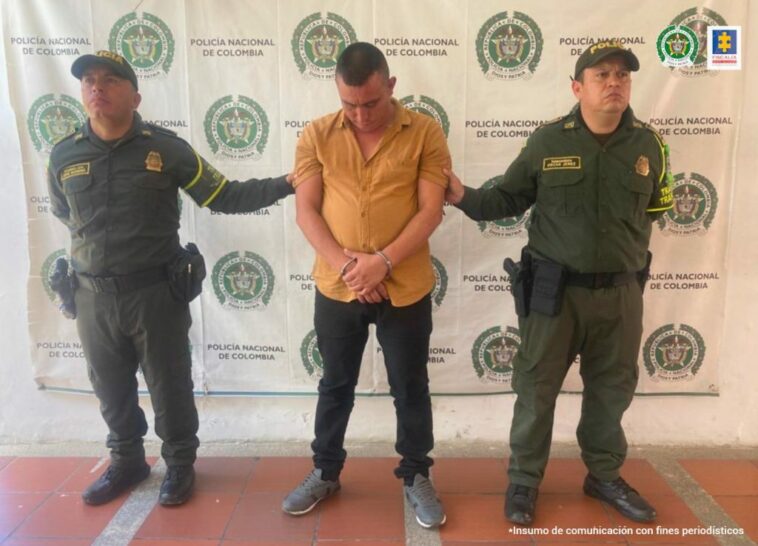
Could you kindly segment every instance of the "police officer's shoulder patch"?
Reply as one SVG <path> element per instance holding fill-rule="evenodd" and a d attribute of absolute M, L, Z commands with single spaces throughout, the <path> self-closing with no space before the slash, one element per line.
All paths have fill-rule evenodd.
<path fill-rule="evenodd" d="M 146 129 L 150 132 L 156 133 L 160 134 L 174 137 L 178 137 L 176 132 L 167 128 L 145 122 L 143 124 Z M 150 136 L 149 134 L 144 136 Z"/>
<path fill-rule="evenodd" d="M 562 121 L 567 116 L 560 116 L 549 120 L 545 121 L 536 127 L 534 131 L 535 132 L 552 125 L 555 125 Z"/>
<path fill-rule="evenodd" d="M 55 144 L 54 148 L 59 147 L 64 143 L 77 142 L 83 138 L 84 138 L 84 134 L 81 127 L 79 127 L 73 132 L 66 136 L 60 140 Z"/>
<path fill-rule="evenodd" d="M 665 142 L 663 138 L 654 126 L 648 123 L 642 121 L 635 118 L 632 123 L 633 127 L 647 130 L 651 132 L 655 135 L 656 139 L 661 142 Z"/>

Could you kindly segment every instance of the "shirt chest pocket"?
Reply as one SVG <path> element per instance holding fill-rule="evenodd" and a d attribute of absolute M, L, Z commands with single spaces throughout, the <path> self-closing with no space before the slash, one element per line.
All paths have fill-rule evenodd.
<path fill-rule="evenodd" d="M 66 180 L 62 183 L 62 191 L 66 198 L 70 211 L 70 219 L 75 225 L 80 226 L 84 224 L 90 220 L 94 213 L 96 201 L 96 196 L 93 195 L 93 179 L 91 175 L 84 175 L 70 178 Z"/>
<path fill-rule="evenodd" d="M 134 214 L 147 218 L 151 218 L 158 214 L 162 214 L 169 210 L 177 209 L 177 198 L 176 191 L 172 184 L 171 179 L 168 175 L 162 173 L 141 171 L 126 177 L 121 189 L 124 201 Z"/>
<path fill-rule="evenodd" d="M 562 170 L 543 171 L 541 181 L 538 190 L 537 203 L 547 211 L 563 216 L 575 216 L 581 213 L 584 197 L 583 179 L 585 174 L 580 170 Z"/>

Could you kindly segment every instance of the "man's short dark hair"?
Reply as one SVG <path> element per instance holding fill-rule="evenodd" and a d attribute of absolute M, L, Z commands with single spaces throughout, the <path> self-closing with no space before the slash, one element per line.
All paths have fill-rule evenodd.
<path fill-rule="evenodd" d="M 346 85 L 353 86 L 359 86 L 365 84 L 368 79 L 376 72 L 380 73 L 384 78 L 389 78 L 389 68 L 385 57 L 379 49 L 370 43 L 362 42 L 356 42 L 347 47 L 340 56 L 337 62 L 336 73 Z"/>

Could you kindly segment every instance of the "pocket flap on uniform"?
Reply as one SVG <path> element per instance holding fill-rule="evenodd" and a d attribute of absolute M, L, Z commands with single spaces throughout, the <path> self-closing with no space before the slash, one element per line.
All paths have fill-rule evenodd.
<path fill-rule="evenodd" d="M 648 178 L 632 172 L 623 181 L 625 187 L 631 191 L 637 193 L 648 195 L 652 194 L 652 181 Z"/>
<path fill-rule="evenodd" d="M 134 181 L 135 184 L 141 187 L 150 189 L 163 190 L 167 188 L 171 185 L 171 178 L 166 174 L 146 172 L 148 173 L 141 173 L 135 176 Z"/>
<path fill-rule="evenodd" d="M 542 174 L 542 183 L 549 187 L 570 186 L 579 183 L 583 178 L 583 172 L 580 170 L 558 170 L 554 171 L 544 171 Z"/>
<path fill-rule="evenodd" d="M 65 195 L 77 193 L 90 187 L 92 183 L 92 175 L 81 175 L 79 176 L 74 176 L 66 179 L 62 184 L 62 190 Z"/>

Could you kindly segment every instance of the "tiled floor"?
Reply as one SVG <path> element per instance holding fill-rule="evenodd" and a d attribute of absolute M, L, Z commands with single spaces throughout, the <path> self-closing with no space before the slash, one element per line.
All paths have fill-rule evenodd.
<path fill-rule="evenodd" d="M 0 546 L 71 546 L 95 544 L 130 544 L 136 546 L 216 546 L 225 545 L 328 546 L 397 546 L 417 543 L 453 546 L 615 544 L 660 546 L 686 544 L 750 544 L 749 540 L 758 541 L 758 460 L 685 459 L 676 461 L 684 476 L 691 477 L 695 495 L 714 500 L 723 517 L 735 522 L 728 530 L 745 532 L 741 542 L 695 531 L 706 527 L 691 509 L 693 498 L 683 499 L 649 461 L 640 458 L 627 461 L 622 474 L 655 505 L 660 515 L 655 525 L 634 524 L 597 501 L 580 493 L 585 471 L 579 459 L 552 459 L 541 487 L 534 527 L 526 529 L 508 524 L 503 517 L 503 493 L 507 482 L 505 461 L 492 458 L 438 458 L 432 474 L 449 519 L 439 532 L 420 531 L 413 522 L 407 530 L 401 483 L 392 477 L 394 458 L 350 458 L 341 478 L 343 490 L 305 516 L 294 518 L 281 513 L 280 503 L 287 490 L 296 485 L 310 468 L 310 459 L 281 457 L 253 458 L 231 457 L 202 457 L 196 463 L 197 479 L 195 494 L 185 506 L 174 508 L 152 506 L 156 498 L 146 489 L 160 483 L 159 476 L 142 485 L 138 491 L 99 508 L 87 506 L 81 502 L 80 492 L 103 470 L 103 462 L 95 458 L 73 457 L 0 457 Z M 124 538 L 106 539 L 118 520 L 117 516 L 140 502 L 147 502 L 144 521 L 131 521 L 135 529 Z"/>

